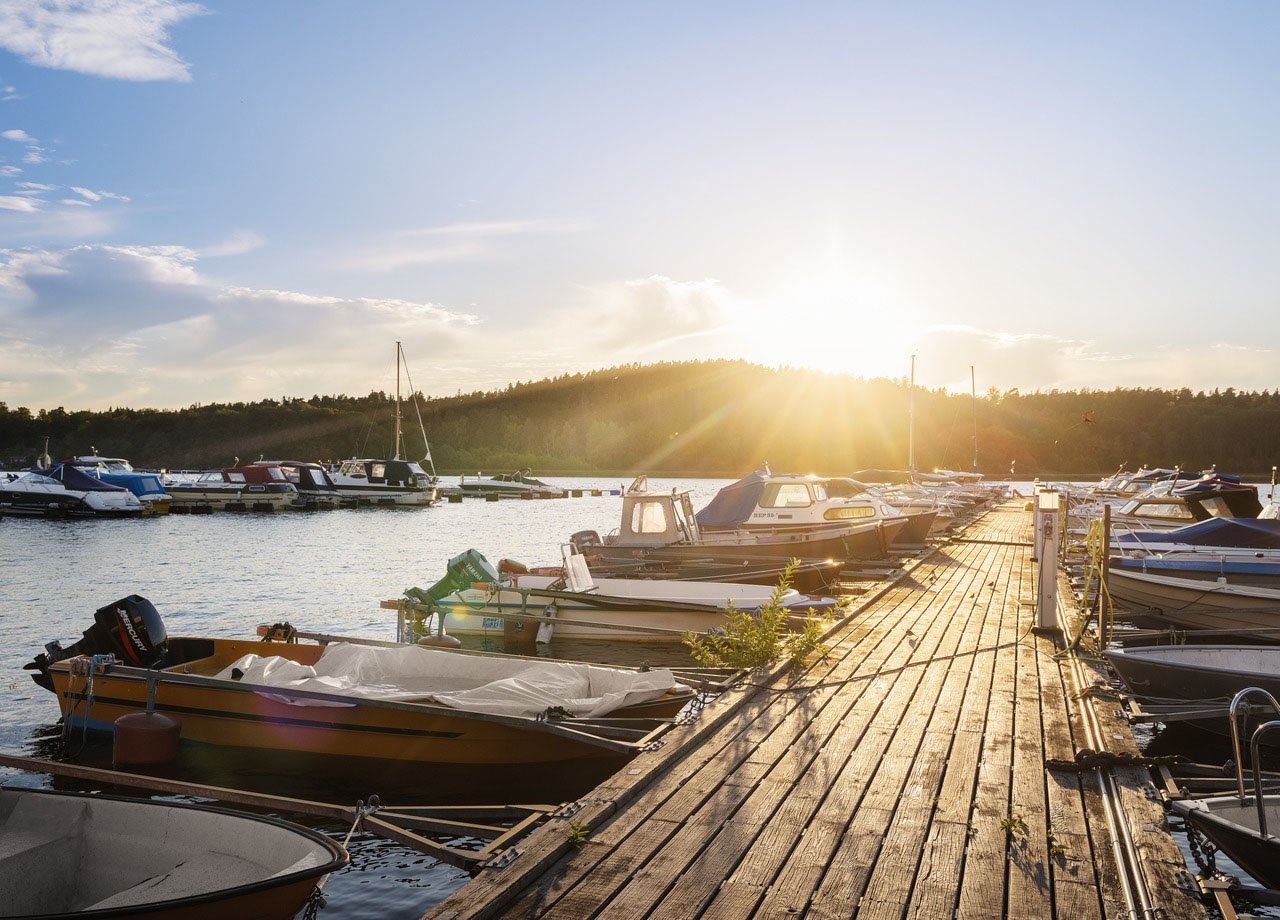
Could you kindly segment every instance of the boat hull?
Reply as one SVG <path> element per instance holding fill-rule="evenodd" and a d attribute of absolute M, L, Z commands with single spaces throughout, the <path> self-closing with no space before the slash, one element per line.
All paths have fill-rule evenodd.
<path fill-rule="evenodd" d="M 1140 697 L 1193 701 L 1230 700 L 1237 692 L 1248 687 L 1259 687 L 1280 698 L 1280 653 L 1267 646 L 1179 645 L 1147 648 L 1116 649 L 1105 651 L 1104 655 L 1131 692 Z"/>
<path fill-rule="evenodd" d="M 274 819 L 204 806 L 45 790 L 6 788 L 0 791 L 0 897 L 5 916 L 25 920 L 91 916 L 123 920 L 220 920 L 229 916 L 251 920 L 289 920 L 303 907 L 321 878 L 348 863 L 346 851 L 319 833 Z"/>
<path fill-rule="evenodd" d="M 527 722 L 507 720 L 435 706 L 387 705 L 354 697 L 340 702 L 290 697 L 286 691 L 220 680 L 213 686 L 166 681 L 162 670 L 156 688 L 154 709 L 179 720 L 181 741 L 254 751 L 275 751 L 369 760 L 440 764 L 537 764 L 617 755 L 606 748 L 528 726 Z M 64 719 L 71 728 L 110 732 L 119 716 L 146 710 L 148 681 L 142 675 L 108 672 L 94 676 L 91 699 L 84 676 L 73 674 L 67 660 L 49 666 L 48 672 Z M 323 649 L 317 645 L 231 640 L 170 639 L 179 642 L 209 642 L 215 652 L 183 667 L 175 673 L 211 676 L 247 654 L 277 656 L 313 665 Z M 641 715 L 674 716 L 688 699 L 680 695 L 643 704 Z M 617 711 L 622 717 L 637 714 L 629 709 Z"/>
<path fill-rule="evenodd" d="M 833 534 L 829 532 L 786 533 L 777 531 L 767 533 L 739 530 L 730 532 L 707 530 L 705 540 L 695 543 L 675 543 L 652 545 L 606 543 L 589 547 L 588 554 L 612 561 L 638 560 L 680 563 L 700 560 L 746 566 L 762 558 L 830 559 L 837 561 L 876 560 L 887 558 L 892 537 L 907 523 L 904 518 Z"/>
<path fill-rule="evenodd" d="M 1171 616 L 1183 609 L 1193 609 L 1198 613 L 1208 610 L 1235 611 L 1275 610 L 1280 607 L 1280 590 L 1222 583 L 1200 579 L 1178 578 L 1122 569 L 1111 569 L 1109 576 L 1108 587 L 1113 597 L 1128 604 L 1160 611 L 1164 616 Z"/>
<path fill-rule="evenodd" d="M 1219 796 L 1207 799 L 1175 801 L 1170 805 L 1190 824 L 1206 836 L 1252 877 L 1267 888 L 1280 888 L 1280 837 L 1274 836 L 1280 828 L 1280 801 L 1273 796 L 1264 797 L 1269 836 L 1265 839 L 1259 834 L 1256 804 L 1250 795 L 1242 806 L 1237 796 Z"/>

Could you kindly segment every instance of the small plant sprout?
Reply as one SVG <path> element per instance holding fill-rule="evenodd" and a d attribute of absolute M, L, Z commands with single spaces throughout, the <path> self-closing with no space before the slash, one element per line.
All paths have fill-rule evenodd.
<path fill-rule="evenodd" d="M 1000 821 L 1000 829 L 1005 832 L 1007 836 L 1011 838 L 1017 836 L 1025 837 L 1028 833 L 1028 827 L 1022 815 L 1012 812 Z"/>
<path fill-rule="evenodd" d="M 581 849 L 587 840 L 589 835 L 589 827 L 584 823 L 572 821 L 568 825 L 566 836 L 567 842 L 575 849 Z"/>

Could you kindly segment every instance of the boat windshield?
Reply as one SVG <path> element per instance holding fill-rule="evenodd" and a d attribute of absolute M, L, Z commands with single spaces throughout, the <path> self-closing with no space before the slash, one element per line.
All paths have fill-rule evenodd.
<path fill-rule="evenodd" d="M 17 482 L 35 483 L 49 485 L 62 485 L 57 480 L 34 471 L 26 473 L 18 478 Z"/>

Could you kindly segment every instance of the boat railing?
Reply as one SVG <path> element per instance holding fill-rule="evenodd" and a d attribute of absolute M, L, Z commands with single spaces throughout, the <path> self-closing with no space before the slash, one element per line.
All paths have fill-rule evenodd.
<path fill-rule="evenodd" d="M 1270 692 L 1260 688 L 1251 687 L 1240 690 L 1232 699 L 1229 712 L 1230 727 L 1236 768 L 1237 790 L 1241 806 L 1246 804 L 1243 770 L 1243 760 L 1240 736 L 1239 713 L 1242 707 L 1247 706 L 1246 700 L 1252 696 L 1260 696 L 1268 702 L 1274 711 L 1280 712 L 1280 704 Z M 1268 837 L 1266 812 L 1262 786 L 1262 772 L 1260 764 L 1260 741 L 1265 734 L 1280 727 L 1280 721 L 1273 720 L 1264 723 L 1255 729 L 1250 742 L 1250 760 L 1253 777 L 1254 795 L 1259 824 L 1259 831 L 1263 838 Z"/>

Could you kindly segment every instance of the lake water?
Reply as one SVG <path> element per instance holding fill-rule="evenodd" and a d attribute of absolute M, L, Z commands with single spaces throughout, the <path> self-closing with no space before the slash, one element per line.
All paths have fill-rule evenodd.
<path fill-rule="evenodd" d="M 397 597 L 407 586 L 428 586 L 444 575 L 446 559 L 474 547 L 496 564 L 503 557 L 534 565 L 559 562 L 561 546 L 572 532 L 591 528 L 605 534 L 619 526 L 620 496 L 543 500 L 467 501 L 420 509 L 367 509 L 304 513 L 175 515 L 143 520 L 57 521 L 3 518 L 0 527 L 0 751 L 44 756 L 73 754 L 81 761 L 109 767 L 110 746 L 75 736 L 64 750 L 55 697 L 34 685 L 21 669 L 52 638 L 67 644 L 81 635 L 97 608 L 127 594 L 142 594 L 158 606 L 171 635 L 252 636 L 257 624 L 288 620 L 300 629 L 393 640 L 396 612 L 378 608 L 378 600 Z M 196 781 L 349 804 L 373 792 L 394 802 L 513 801 L 499 778 L 478 789 L 426 768 L 410 781 L 398 776 L 393 786 L 327 771 L 278 770 L 268 764 L 222 763 L 212 752 L 185 752 L 172 773 Z M 466 880 L 465 873 L 370 835 L 352 840 L 352 866 L 330 879 L 323 918 L 416 918 Z M 555 643 L 541 654 L 623 663 L 675 663 L 688 660 L 680 648 L 632 643 Z M 560 802 L 584 794 L 602 776 L 521 776 L 518 789 L 526 801 Z M 691 488 L 696 508 L 704 505 L 727 480 L 652 480 L 654 488 Z M 54 784 L 46 775 L 0 770 L 0 783 L 41 786 Z M 620 489 L 617 480 L 556 479 L 567 488 Z M 341 839 L 348 828 L 306 820 Z M 88 788 L 58 780 L 57 788 Z"/>

